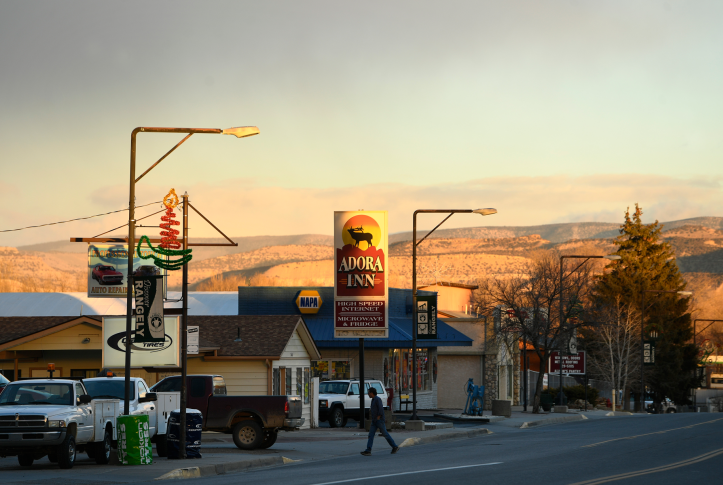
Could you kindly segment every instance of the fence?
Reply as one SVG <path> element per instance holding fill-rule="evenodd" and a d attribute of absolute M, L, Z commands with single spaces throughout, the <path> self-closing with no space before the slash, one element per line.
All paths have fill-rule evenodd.
<path fill-rule="evenodd" d="M 606 398 L 610 399 L 612 396 L 612 385 L 608 382 L 589 378 L 588 383 L 589 386 L 597 389 L 601 398 Z M 528 388 L 527 392 L 528 400 L 528 405 L 532 404 L 534 398 L 539 372 L 528 370 Z M 579 385 L 585 385 L 584 375 L 569 376 L 563 375 L 562 382 L 564 387 Z M 548 374 L 548 387 L 555 388 L 559 388 L 560 377 L 559 374 Z M 521 394 L 524 400 L 524 388 Z"/>

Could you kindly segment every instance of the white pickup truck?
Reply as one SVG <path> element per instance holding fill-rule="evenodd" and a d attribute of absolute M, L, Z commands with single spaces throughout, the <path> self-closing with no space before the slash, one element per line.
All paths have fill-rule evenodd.
<path fill-rule="evenodd" d="M 20 466 L 31 466 L 33 462 L 47 455 L 51 462 L 57 462 L 61 468 L 73 468 L 77 451 L 86 451 L 99 464 L 107 464 L 110 459 L 112 441 L 116 439 L 116 418 L 120 412 L 120 402 L 116 399 L 92 399 L 82 382 L 59 379 L 36 379 L 9 383 L 0 395 L 0 457 L 17 456 Z"/>
<path fill-rule="evenodd" d="M 180 407 L 180 392 L 151 392 L 143 378 L 131 377 L 131 388 L 129 404 L 131 415 L 145 414 L 149 416 L 149 430 L 152 442 L 155 443 L 158 456 L 163 457 L 167 456 L 166 439 L 168 420 L 171 411 Z M 123 409 L 123 403 L 125 392 L 125 381 L 123 377 L 100 377 L 86 379 L 82 381 L 93 400 L 102 399 L 116 399 L 121 401 L 121 413 Z"/>

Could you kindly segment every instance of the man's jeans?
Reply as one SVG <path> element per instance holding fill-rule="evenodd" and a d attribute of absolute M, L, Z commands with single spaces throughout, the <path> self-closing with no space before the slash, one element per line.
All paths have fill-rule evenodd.
<path fill-rule="evenodd" d="M 371 451 L 375 435 L 377 429 L 379 429 L 391 447 L 394 448 L 397 446 L 396 444 L 386 429 L 385 424 L 384 418 L 377 420 L 372 420 L 371 422 L 366 451 Z"/>

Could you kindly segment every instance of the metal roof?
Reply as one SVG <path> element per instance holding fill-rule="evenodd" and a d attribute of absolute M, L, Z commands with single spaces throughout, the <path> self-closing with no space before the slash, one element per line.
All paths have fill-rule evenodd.
<path fill-rule="evenodd" d="M 89 298 L 86 293 L 0 293 L 0 317 L 24 317 L 97 315 L 101 316 L 126 315 L 126 298 Z M 209 316 L 232 315 L 238 315 L 238 292 L 189 292 L 189 315 L 204 315 Z M 181 308 L 181 302 L 166 302 L 165 308 Z M 168 291 L 168 298 L 176 300 L 181 298 L 181 293 Z"/>

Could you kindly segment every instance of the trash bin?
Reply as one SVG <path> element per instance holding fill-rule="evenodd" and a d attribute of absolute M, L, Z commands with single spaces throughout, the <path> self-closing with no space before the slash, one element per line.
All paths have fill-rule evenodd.
<path fill-rule="evenodd" d="M 152 464 L 152 447 L 149 434 L 149 419 L 148 415 L 125 415 L 117 417 L 117 446 L 119 462 L 122 465 L 148 465 Z"/>
<path fill-rule="evenodd" d="M 187 458 L 201 458 L 201 444 L 203 420 L 202 414 L 199 410 L 186 408 L 186 454 Z M 180 447 L 180 408 L 171 412 L 168 423 L 167 440 L 167 457 L 170 459 L 177 459 L 181 458 Z"/>

